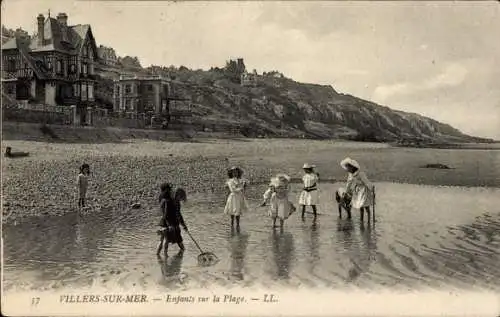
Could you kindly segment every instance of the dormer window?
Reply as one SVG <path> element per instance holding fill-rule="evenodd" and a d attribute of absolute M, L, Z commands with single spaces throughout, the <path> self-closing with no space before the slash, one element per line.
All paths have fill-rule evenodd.
<path fill-rule="evenodd" d="M 89 48 L 85 47 L 83 49 L 83 56 L 86 57 L 88 56 L 88 49 Z"/>

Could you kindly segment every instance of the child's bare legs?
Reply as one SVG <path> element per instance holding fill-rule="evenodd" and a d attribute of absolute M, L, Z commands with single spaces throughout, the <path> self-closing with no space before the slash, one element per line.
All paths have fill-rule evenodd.
<path fill-rule="evenodd" d="M 236 221 L 236 228 L 239 229 L 240 225 L 240 217 L 238 214 L 236 217 L 235 215 Z"/>
<path fill-rule="evenodd" d="M 317 210 L 316 205 L 312 205 L 313 215 L 314 213 L 314 218 L 318 217 L 317 216 Z"/>
<path fill-rule="evenodd" d="M 182 253 L 185 249 L 185 248 L 182 242 L 179 242 L 178 245 Z"/>
<path fill-rule="evenodd" d="M 367 213 L 368 217 L 368 222 L 370 222 L 370 208 L 368 207 L 361 207 L 360 210 L 360 221 L 363 222 L 364 220 L 364 214 Z"/>
<path fill-rule="evenodd" d="M 305 205 L 301 205 L 302 213 L 302 219 L 306 218 L 305 217 L 306 206 Z"/>
<path fill-rule="evenodd" d="M 231 227 L 234 227 L 234 223 L 235 217 L 234 215 L 231 215 Z"/>
<path fill-rule="evenodd" d="M 164 238 L 162 234 L 160 240 L 160 241 L 157 248 L 157 255 L 160 255 L 161 251 L 163 247 L 163 242 Z"/>
<path fill-rule="evenodd" d="M 273 217 L 273 227 L 276 227 L 276 223 L 277 217 Z"/>
<path fill-rule="evenodd" d="M 284 219 L 280 219 L 280 228 L 283 229 L 284 225 Z"/>

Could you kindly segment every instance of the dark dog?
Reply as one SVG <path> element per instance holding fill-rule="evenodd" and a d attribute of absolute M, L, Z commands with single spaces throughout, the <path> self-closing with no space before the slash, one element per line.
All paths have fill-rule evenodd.
<path fill-rule="evenodd" d="M 351 197 L 342 189 L 340 189 L 336 191 L 335 195 L 335 199 L 337 203 L 338 207 L 339 217 L 342 218 L 342 209 L 346 210 L 348 217 L 348 219 L 351 219 L 351 211 L 352 207 L 351 202 Z"/>

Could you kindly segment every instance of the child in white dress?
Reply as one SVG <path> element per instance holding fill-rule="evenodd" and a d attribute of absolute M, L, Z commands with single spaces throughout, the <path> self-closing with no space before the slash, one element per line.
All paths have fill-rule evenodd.
<path fill-rule="evenodd" d="M 350 198 L 352 208 L 360 209 L 360 220 L 363 221 L 365 212 L 368 213 L 368 220 L 370 220 L 370 207 L 373 203 L 374 199 L 374 186 L 368 179 L 365 173 L 362 171 L 358 162 L 350 158 L 345 158 L 340 164 L 348 173 L 348 177 L 345 189 L 339 189 L 339 193 L 346 195 Z"/>
<path fill-rule="evenodd" d="M 237 167 L 233 167 L 228 171 L 228 175 L 229 179 L 227 180 L 226 184 L 229 189 L 230 193 L 227 199 L 226 206 L 225 204 L 224 214 L 231 216 L 231 226 L 233 229 L 235 220 L 237 229 L 239 229 L 240 225 L 240 219 L 241 215 L 248 211 L 248 207 L 247 202 L 245 196 L 245 190 L 248 182 L 244 179 L 242 179 L 243 171 Z"/>
<path fill-rule="evenodd" d="M 295 210 L 295 206 L 290 202 L 288 198 L 290 177 L 284 174 L 280 174 L 273 178 L 270 183 L 268 188 L 264 194 L 264 199 L 261 206 L 265 206 L 268 202 L 270 204 L 269 207 L 268 216 L 273 219 L 273 227 L 276 227 L 276 221 L 279 217 L 280 223 L 280 227 L 283 228 L 284 222 Z"/>
<path fill-rule="evenodd" d="M 319 201 L 318 188 L 317 183 L 318 185 L 319 179 L 318 174 L 314 172 L 315 166 L 310 164 L 306 163 L 303 167 L 305 174 L 302 179 L 304 186 L 299 198 L 299 203 L 302 208 L 302 219 L 304 219 L 305 215 L 306 206 L 311 206 L 313 211 L 314 217 L 315 219 L 317 216 L 317 210 L 316 206 Z"/>
<path fill-rule="evenodd" d="M 81 165 L 79 174 L 77 180 L 78 193 L 79 195 L 78 204 L 79 208 L 85 208 L 86 195 L 88 187 L 88 177 L 90 173 L 90 168 L 88 164 L 85 163 Z"/>

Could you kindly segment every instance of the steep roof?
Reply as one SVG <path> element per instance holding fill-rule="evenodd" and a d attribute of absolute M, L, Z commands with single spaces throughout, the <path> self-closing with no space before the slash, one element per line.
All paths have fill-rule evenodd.
<path fill-rule="evenodd" d="M 90 25 L 86 24 L 81 26 L 81 24 L 65 27 L 58 22 L 57 19 L 49 17 L 44 21 L 43 43 L 39 45 L 39 34 L 32 37 L 18 36 L 9 40 L 2 45 L 2 50 L 18 49 L 24 62 L 28 64 L 38 78 L 46 78 L 48 74 L 42 62 L 29 53 L 52 51 L 58 51 L 69 54 L 77 54 L 81 52 L 84 42 L 88 37 L 91 41 L 91 45 L 94 45 L 95 58 L 98 59 L 97 49 Z"/>
<path fill-rule="evenodd" d="M 2 50 L 15 49 L 19 48 L 18 47 L 17 42 L 17 38 L 12 38 L 10 39 L 2 45 Z"/>

